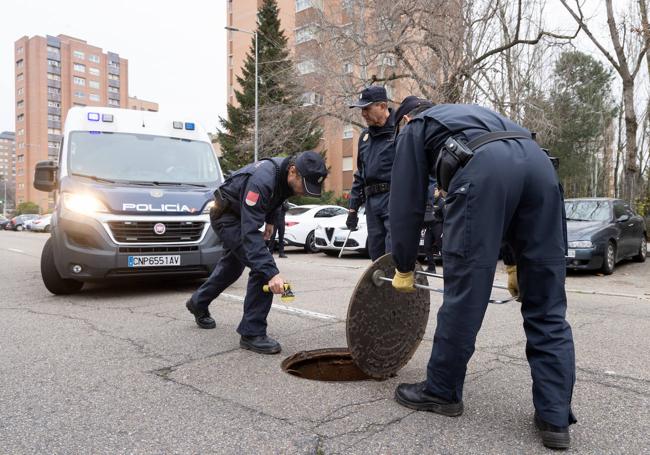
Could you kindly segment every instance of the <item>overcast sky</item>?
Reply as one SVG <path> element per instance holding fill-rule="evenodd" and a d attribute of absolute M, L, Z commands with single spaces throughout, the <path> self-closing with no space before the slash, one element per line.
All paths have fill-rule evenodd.
<path fill-rule="evenodd" d="M 14 41 L 23 36 L 65 34 L 82 39 L 107 51 L 115 52 L 129 61 L 129 95 L 159 103 L 161 112 L 176 114 L 188 119 L 195 118 L 209 131 L 215 132 L 219 116 L 225 116 L 226 90 L 226 0 L 112 0 L 107 2 L 72 0 L 1 0 L 2 15 L 7 18 L 0 27 L 0 131 L 14 130 Z M 547 0 L 546 23 L 556 31 L 576 27 L 558 0 Z M 592 31 L 607 43 L 607 28 L 602 0 L 587 0 L 589 16 L 598 18 L 591 25 Z M 575 44 L 582 51 L 591 51 L 596 58 L 603 59 L 583 35 Z M 619 0 L 615 3 L 620 10 L 627 5 L 627 1 Z"/>
<path fill-rule="evenodd" d="M 176 114 L 188 120 L 194 118 L 209 131 L 215 132 L 219 116 L 225 114 L 226 92 L 226 33 L 223 28 L 226 23 L 226 0 L 112 0 L 107 2 L 71 0 L 1 0 L 0 5 L 3 18 L 0 28 L 0 131 L 14 131 L 14 41 L 23 36 L 68 34 L 108 51 L 114 52 L 129 60 L 129 95 L 159 103 L 161 112 Z"/>

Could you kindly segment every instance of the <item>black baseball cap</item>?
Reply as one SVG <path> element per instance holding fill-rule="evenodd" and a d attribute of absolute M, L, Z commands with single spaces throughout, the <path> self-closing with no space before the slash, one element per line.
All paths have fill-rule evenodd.
<path fill-rule="evenodd" d="M 295 161 L 297 169 L 302 177 L 306 193 L 311 196 L 320 197 L 322 193 L 322 184 L 328 173 L 323 157 L 318 153 L 314 151 L 304 151 L 297 156 Z"/>
<path fill-rule="evenodd" d="M 399 124 L 403 117 L 418 107 L 423 105 L 434 106 L 430 101 L 412 95 L 405 97 L 397 110 L 396 109 L 395 116 L 395 124 Z"/>
<path fill-rule="evenodd" d="M 378 86 L 369 86 L 360 93 L 359 98 L 355 103 L 349 105 L 350 108 L 364 108 L 376 102 L 387 102 L 388 100 L 387 93 L 384 87 Z"/>

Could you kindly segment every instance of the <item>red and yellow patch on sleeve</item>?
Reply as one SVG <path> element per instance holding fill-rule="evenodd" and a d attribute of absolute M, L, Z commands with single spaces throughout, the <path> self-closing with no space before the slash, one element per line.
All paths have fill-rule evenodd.
<path fill-rule="evenodd" d="M 248 206 L 255 206 L 259 199 L 259 193 L 253 192 L 254 191 L 249 191 L 246 196 L 245 201 Z"/>

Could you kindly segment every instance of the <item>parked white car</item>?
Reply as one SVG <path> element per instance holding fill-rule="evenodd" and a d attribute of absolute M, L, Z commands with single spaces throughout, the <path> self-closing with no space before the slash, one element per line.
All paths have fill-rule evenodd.
<path fill-rule="evenodd" d="M 315 245 L 315 231 L 318 225 L 324 222 L 324 220 L 347 214 L 347 209 L 334 205 L 304 205 L 291 208 L 286 212 L 285 219 L 285 244 L 295 246 L 303 247 L 307 252 L 312 253 L 317 252 L 318 248 Z"/>
<path fill-rule="evenodd" d="M 31 221 L 28 229 L 32 231 L 45 232 L 50 232 L 51 228 L 51 214 L 47 214 L 42 216 L 37 219 Z"/>
<path fill-rule="evenodd" d="M 349 233 L 349 235 L 344 252 L 357 252 L 367 256 L 367 229 L 365 213 L 365 207 L 361 207 L 358 213 L 359 218 L 358 229 L 350 233 L 349 229 L 346 227 L 347 209 L 344 214 L 321 221 L 315 231 L 315 240 L 316 248 L 328 255 L 333 256 L 338 255 Z"/>

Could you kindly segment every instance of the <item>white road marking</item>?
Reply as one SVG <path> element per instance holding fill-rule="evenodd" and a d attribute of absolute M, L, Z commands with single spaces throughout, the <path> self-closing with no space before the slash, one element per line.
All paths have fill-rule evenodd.
<path fill-rule="evenodd" d="M 281 304 L 272 304 L 272 308 L 279 311 L 285 312 L 290 314 L 294 314 L 317 319 L 332 321 L 340 321 L 336 316 L 322 313 L 314 312 Z M 244 298 L 240 296 L 226 293 L 222 293 L 221 296 L 235 300 L 243 302 Z"/>
<path fill-rule="evenodd" d="M 24 254 L 25 252 L 23 250 L 12 248 L 8 248 L 8 250 L 14 252 Z"/>

